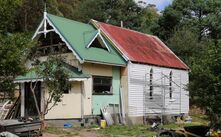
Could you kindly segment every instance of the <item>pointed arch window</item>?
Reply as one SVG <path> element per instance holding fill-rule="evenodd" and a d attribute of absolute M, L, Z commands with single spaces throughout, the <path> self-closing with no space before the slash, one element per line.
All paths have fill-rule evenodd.
<path fill-rule="evenodd" d="M 172 92 L 173 94 L 172 88 L 172 84 L 173 78 L 172 80 L 173 75 L 172 71 L 170 71 L 169 76 L 169 98 L 172 99 Z"/>
<path fill-rule="evenodd" d="M 149 88 L 150 92 L 149 93 L 150 99 L 153 99 L 153 69 L 151 67 L 150 72 L 150 77 L 149 75 L 150 79 L 149 84 Z"/>

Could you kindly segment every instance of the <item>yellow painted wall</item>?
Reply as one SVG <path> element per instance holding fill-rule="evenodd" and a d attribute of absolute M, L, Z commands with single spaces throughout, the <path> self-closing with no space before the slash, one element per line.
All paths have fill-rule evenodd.
<path fill-rule="evenodd" d="M 72 82 L 72 88 L 69 94 L 64 94 L 63 99 L 62 97 L 62 102 L 59 102 L 57 106 L 56 106 L 51 110 L 49 112 L 46 116 L 46 119 L 71 118 L 80 118 L 81 116 L 81 86 L 79 81 L 76 81 Z M 82 66 L 82 71 L 85 73 L 93 75 L 110 76 L 112 76 L 112 66 L 103 65 L 88 63 L 84 63 Z M 92 78 L 90 78 L 87 80 L 82 82 L 83 84 L 83 97 L 84 115 L 92 115 Z M 45 89 L 46 93 L 46 97 L 47 95 L 47 89 Z"/>
<path fill-rule="evenodd" d="M 82 68 L 83 72 L 89 74 L 93 75 L 108 76 L 112 76 L 112 66 L 106 65 L 96 64 L 88 63 L 84 63 Z"/>
<path fill-rule="evenodd" d="M 46 119 L 50 119 L 67 118 L 80 118 L 81 116 L 81 91 L 80 82 L 75 81 L 77 82 L 72 82 L 71 87 L 72 87 L 69 93 L 70 94 L 63 94 L 63 97 L 61 102 L 59 102 L 57 106 L 56 106 L 52 109 L 49 112 L 46 116 Z M 47 95 L 47 90 L 46 92 L 46 97 Z"/>

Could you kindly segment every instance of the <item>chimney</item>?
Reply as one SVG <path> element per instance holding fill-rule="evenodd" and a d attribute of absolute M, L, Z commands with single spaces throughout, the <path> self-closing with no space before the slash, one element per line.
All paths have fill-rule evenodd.
<path fill-rule="evenodd" d="M 121 21 L 121 26 L 123 29 L 123 21 Z"/>

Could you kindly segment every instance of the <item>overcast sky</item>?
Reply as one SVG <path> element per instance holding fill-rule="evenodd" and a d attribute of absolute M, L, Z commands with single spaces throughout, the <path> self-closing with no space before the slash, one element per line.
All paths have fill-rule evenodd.
<path fill-rule="evenodd" d="M 155 4 L 158 10 L 161 11 L 162 10 L 167 6 L 172 3 L 172 0 L 142 0 L 144 1 L 148 4 Z M 135 0 L 137 2 L 141 0 Z"/>

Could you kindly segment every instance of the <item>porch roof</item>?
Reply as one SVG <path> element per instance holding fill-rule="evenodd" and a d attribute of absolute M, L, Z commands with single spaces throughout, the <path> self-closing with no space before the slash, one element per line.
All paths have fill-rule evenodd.
<path fill-rule="evenodd" d="M 90 75 L 89 74 L 85 74 L 81 71 L 80 71 L 76 68 L 75 67 L 65 63 L 63 66 L 66 72 L 68 73 L 69 77 L 69 81 L 79 81 L 88 80 L 86 79 L 90 78 Z M 37 76 L 37 73 L 35 69 L 33 68 L 29 70 L 26 74 L 15 77 L 17 78 L 13 81 L 16 83 L 30 82 L 33 81 L 43 81 L 43 77 L 41 77 Z"/>

